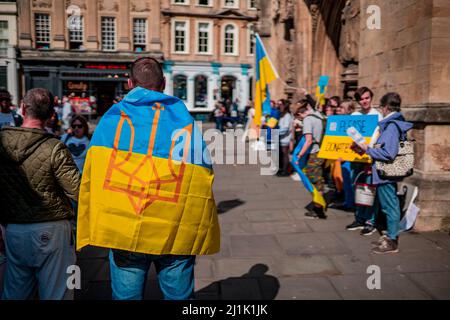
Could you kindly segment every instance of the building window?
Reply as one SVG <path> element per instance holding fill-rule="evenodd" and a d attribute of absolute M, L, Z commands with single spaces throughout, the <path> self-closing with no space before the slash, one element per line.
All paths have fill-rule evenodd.
<path fill-rule="evenodd" d="M 208 105 L 207 97 L 208 81 L 207 77 L 206 77 L 202 75 L 199 75 L 195 77 L 195 108 L 206 108 Z"/>
<path fill-rule="evenodd" d="M 83 45 L 84 37 L 84 17 L 82 16 L 72 16 L 70 22 L 69 33 L 70 49 L 73 49 L 77 50 L 82 49 Z"/>
<path fill-rule="evenodd" d="M 140 19 L 134 19 L 133 22 L 133 31 L 134 51 L 139 52 L 146 51 L 147 35 L 147 21 L 148 20 L 139 18 Z"/>
<path fill-rule="evenodd" d="M 210 6 L 210 1 L 212 0 L 197 0 L 197 4 L 200 6 Z"/>
<path fill-rule="evenodd" d="M 178 75 L 174 77 L 173 89 L 174 91 L 174 96 L 184 101 L 187 101 L 187 77 L 183 75 Z"/>
<path fill-rule="evenodd" d="M 102 41 L 102 50 L 105 51 L 115 51 L 116 49 L 116 19 L 113 17 L 102 17 L 101 21 Z"/>
<path fill-rule="evenodd" d="M 35 14 L 35 28 L 36 48 L 39 49 L 49 49 L 50 47 L 51 22 L 51 19 L 49 14 Z"/>
<path fill-rule="evenodd" d="M 9 42 L 8 22 L 9 21 L 0 21 L 0 56 L 6 56 L 7 54 L 7 50 Z"/>
<path fill-rule="evenodd" d="M 181 4 L 185 5 L 189 4 L 189 0 L 172 0 L 172 4 Z"/>
<path fill-rule="evenodd" d="M 248 27 L 247 31 L 248 33 L 248 55 L 254 55 L 255 51 L 255 40 L 256 42 L 255 33 L 255 28 L 254 24 L 250 24 Z"/>
<path fill-rule="evenodd" d="M 224 7 L 231 8 L 238 8 L 238 0 L 223 0 L 224 2 Z"/>
<path fill-rule="evenodd" d="M 236 55 L 237 53 L 237 29 L 235 26 L 231 25 L 226 25 L 224 31 L 224 53 L 230 55 Z"/>
<path fill-rule="evenodd" d="M 183 21 L 175 21 L 174 24 L 174 31 L 173 35 L 174 41 L 174 52 L 179 53 L 188 53 L 188 39 L 187 22 Z"/>
<path fill-rule="evenodd" d="M 211 45 L 210 47 L 211 39 L 211 23 L 204 23 L 202 22 L 198 24 L 198 53 L 209 54 L 211 53 Z"/>
<path fill-rule="evenodd" d="M 248 0 L 248 8 L 251 9 L 256 9 L 256 0 Z"/>

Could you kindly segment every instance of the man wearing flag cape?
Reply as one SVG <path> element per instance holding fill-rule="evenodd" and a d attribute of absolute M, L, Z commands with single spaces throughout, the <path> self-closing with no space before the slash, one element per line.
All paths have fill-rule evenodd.
<path fill-rule="evenodd" d="M 148 271 L 154 262 L 161 289 L 166 300 L 184 300 L 193 298 L 194 288 L 194 267 L 196 255 L 207 255 L 217 253 L 220 247 L 220 234 L 216 206 L 212 190 L 214 177 L 210 157 L 201 134 L 181 99 L 163 94 L 165 81 L 159 62 L 152 58 L 140 58 L 133 63 L 129 82 L 130 92 L 122 101 L 114 105 L 102 118 L 95 132 L 88 150 L 80 191 L 78 216 L 77 243 L 78 250 L 88 245 L 110 248 L 110 265 L 113 299 L 142 300 Z"/>

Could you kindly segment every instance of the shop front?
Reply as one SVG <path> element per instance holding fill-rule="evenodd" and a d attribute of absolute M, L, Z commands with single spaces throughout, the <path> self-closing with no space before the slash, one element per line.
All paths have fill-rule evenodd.
<path fill-rule="evenodd" d="M 129 90 L 127 83 L 130 71 L 130 64 L 120 63 L 69 63 L 58 65 L 32 63 L 22 63 L 25 83 L 25 90 L 38 87 L 42 87 L 47 89 L 60 98 L 67 96 L 76 111 L 89 117 L 101 116 L 120 98 L 124 96 Z"/>

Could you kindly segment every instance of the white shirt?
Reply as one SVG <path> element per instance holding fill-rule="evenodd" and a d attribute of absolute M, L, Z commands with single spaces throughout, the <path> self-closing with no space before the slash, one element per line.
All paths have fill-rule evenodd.
<path fill-rule="evenodd" d="M 355 111 L 357 112 L 352 113 L 352 115 L 376 115 L 378 116 L 378 120 L 379 122 L 383 120 L 383 116 L 382 115 L 379 111 L 372 107 L 368 113 L 366 114 L 361 113 L 360 111 Z"/>
<path fill-rule="evenodd" d="M 0 112 L 0 129 L 5 126 L 10 126 L 14 127 L 15 126 L 15 122 L 11 112 L 5 113 Z"/>
<path fill-rule="evenodd" d="M 67 134 L 65 134 L 61 137 L 61 141 L 65 143 L 67 146 L 72 155 L 75 162 L 80 172 L 82 172 L 88 148 L 90 142 L 88 138 L 84 137 L 80 139 L 73 136 L 72 136 L 67 139 Z"/>

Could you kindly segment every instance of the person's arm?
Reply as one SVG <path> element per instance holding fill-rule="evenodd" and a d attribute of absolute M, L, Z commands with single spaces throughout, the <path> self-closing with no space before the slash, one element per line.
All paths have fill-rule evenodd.
<path fill-rule="evenodd" d="M 390 124 L 383 133 L 379 140 L 388 140 L 384 144 L 383 142 L 380 148 L 372 148 L 365 144 L 360 146 L 373 160 L 380 161 L 389 162 L 394 160 L 398 154 L 399 149 L 400 133 L 398 129 L 395 124 Z M 383 136 L 388 137 L 388 139 L 383 139 Z"/>
<path fill-rule="evenodd" d="M 62 143 L 58 143 L 54 148 L 51 156 L 52 166 L 54 171 L 54 175 L 58 183 L 64 191 L 65 195 L 71 199 L 77 202 L 79 193 L 80 181 L 80 173 L 74 161 L 70 152 L 66 146 Z"/>

